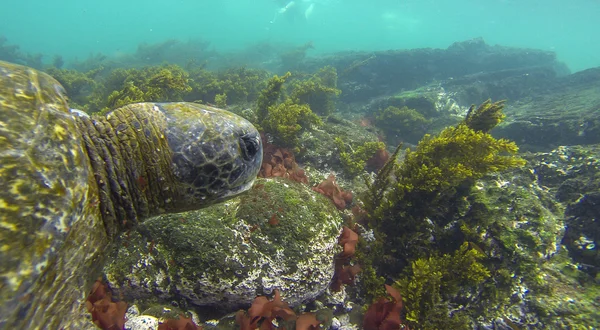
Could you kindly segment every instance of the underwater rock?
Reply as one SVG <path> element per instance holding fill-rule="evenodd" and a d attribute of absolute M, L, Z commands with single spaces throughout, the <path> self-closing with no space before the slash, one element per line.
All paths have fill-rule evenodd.
<path fill-rule="evenodd" d="M 505 108 L 506 121 L 493 130 L 493 135 L 516 141 L 520 146 L 522 150 L 541 151 L 548 151 L 561 145 L 593 144 L 600 143 L 600 119 L 598 112 L 600 101 L 598 90 L 600 86 L 600 67 L 579 72 L 553 80 L 547 87 L 528 98 L 521 99 L 516 102 L 508 102 Z"/>
<path fill-rule="evenodd" d="M 368 117 L 379 117 L 389 107 L 395 107 L 401 109 L 404 107 L 411 110 L 415 110 L 426 119 L 420 124 L 403 121 L 401 117 L 384 117 L 383 120 L 375 120 L 375 125 L 380 128 L 385 132 L 386 142 L 390 145 L 394 146 L 401 143 L 417 144 L 420 139 L 426 134 L 433 134 L 438 133 L 446 127 L 456 125 L 466 114 L 468 110 L 468 105 L 461 105 L 454 98 L 453 93 L 449 93 L 438 84 L 421 87 L 413 90 L 404 91 L 390 96 L 375 98 L 362 108 Z"/>
<path fill-rule="evenodd" d="M 563 207 L 554 200 L 552 194 L 537 183 L 536 178 L 528 168 L 520 168 L 506 173 L 490 175 L 478 180 L 471 189 L 470 195 L 459 209 L 459 213 L 463 213 L 456 224 L 449 224 L 446 228 L 451 231 L 453 226 L 469 228 L 466 232 L 469 241 L 478 241 L 475 248 L 486 252 L 486 261 L 494 264 L 496 269 L 492 274 L 494 287 L 486 289 L 487 293 L 469 296 L 465 288 L 459 292 L 467 298 L 469 309 L 483 312 L 479 319 L 473 319 L 474 328 L 485 328 L 490 321 L 495 325 L 494 329 L 503 329 L 494 319 L 499 316 L 526 328 L 539 320 L 528 320 L 515 311 L 526 311 L 534 316 L 535 307 L 531 304 L 540 299 L 545 299 L 548 292 L 546 269 L 549 260 L 561 249 L 560 244 L 564 231 Z M 487 300 L 488 295 L 493 296 L 491 301 Z M 490 304 L 497 307 L 489 308 Z"/>
<path fill-rule="evenodd" d="M 594 329 L 600 326 L 597 310 L 600 306 L 600 289 L 592 276 L 586 275 L 583 271 L 590 273 L 590 265 L 581 262 L 594 263 L 598 267 L 598 253 L 596 248 L 588 249 L 589 245 L 573 244 L 585 237 L 591 245 L 599 241 L 597 225 L 593 219 L 598 217 L 598 204 L 588 203 L 598 196 L 600 167 L 597 157 L 600 153 L 600 146 L 583 146 L 560 147 L 550 152 L 523 155 L 528 161 L 528 168 L 515 171 L 520 174 L 499 182 L 492 195 L 482 188 L 480 197 L 492 212 L 490 216 L 502 215 L 504 226 L 489 231 L 498 233 L 498 244 L 517 252 L 510 257 L 513 261 L 509 266 L 513 279 L 511 302 L 504 310 L 501 317 L 492 321 L 479 323 L 478 328 L 501 329 L 507 324 L 509 328 L 550 329 Z M 497 194 L 498 198 L 494 198 L 493 203 L 489 203 L 488 198 Z M 587 258 L 581 252 L 588 252 Z"/>
<path fill-rule="evenodd" d="M 446 49 L 423 48 L 419 49 L 385 51 L 375 52 L 359 52 L 339 53 L 329 56 L 307 59 L 303 62 L 301 70 L 309 72 L 313 72 L 326 65 L 333 65 L 337 70 L 339 79 L 338 86 L 342 91 L 340 100 L 344 102 L 361 102 L 365 100 L 383 95 L 388 95 L 403 90 L 415 89 L 429 83 L 463 76 L 480 72 L 489 72 L 522 68 L 545 66 L 555 68 L 558 74 L 568 73 L 564 65 L 557 61 L 555 52 L 532 49 L 487 45 L 483 39 L 479 38 L 455 43 Z"/>
<path fill-rule="evenodd" d="M 479 103 L 489 98 L 496 99 L 507 99 L 505 108 L 506 120 L 492 131 L 493 136 L 516 141 L 522 150 L 535 151 L 548 151 L 560 145 L 595 144 L 600 142 L 600 118 L 598 114 L 600 75 L 600 67 L 561 77 L 555 63 L 544 66 L 517 68 L 486 72 L 480 72 L 446 80 L 434 85 L 424 85 L 419 88 L 390 93 L 373 99 L 363 107 L 362 111 L 368 114 L 376 113 L 389 106 L 401 107 L 405 106 L 416 110 L 427 118 L 432 120 L 430 124 L 423 128 L 423 133 L 435 133 L 445 126 L 454 125 L 453 121 L 464 116 L 469 105 Z"/>
<path fill-rule="evenodd" d="M 559 250 L 561 240 L 564 233 L 563 206 L 554 200 L 553 195 L 546 189 L 538 184 L 535 177 L 528 168 L 523 168 L 506 173 L 492 175 L 477 181 L 471 192 L 469 208 L 465 216 L 465 222 L 476 220 L 483 222 L 475 227 L 476 236 L 482 237 L 485 245 L 491 247 L 493 256 L 503 259 L 514 267 L 513 271 L 520 276 L 530 276 L 534 274 L 525 274 L 517 268 L 526 263 L 535 264 L 541 264 Z"/>
<path fill-rule="evenodd" d="M 159 323 L 159 319 L 153 316 L 140 314 L 140 312 L 136 305 L 132 305 L 134 306 L 129 307 L 126 315 L 125 330 L 157 330 Z"/>
<path fill-rule="evenodd" d="M 600 145 L 592 145 L 588 146 L 570 146 L 560 147 L 550 152 L 533 154 L 529 157 L 540 183 L 548 188 L 555 195 L 556 199 L 565 204 L 566 232 L 562 243 L 567 247 L 571 257 L 576 262 L 580 263 L 580 268 L 594 276 L 600 272 L 600 227 L 597 222 L 600 217 Z"/>
<path fill-rule="evenodd" d="M 562 71 L 557 68 L 557 64 L 551 63 L 541 66 L 505 69 L 495 71 L 479 72 L 449 79 L 444 80 L 441 85 L 458 103 L 466 105 L 473 104 L 478 104 L 488 99 L 499 100 L 505 99 L 511 102 L 530 97 L 543 91 L 550 87 L 553 81 L 559 77 Z"/>
<path fill-rule="evenodd" d="M 412 90 L 408 90 L 385 97 L 376 98 L 369 102 L 364 108 L 366 113 L 375 113 L 380 110 L 392 106 L 400 108 L 405 107 L 416 110 L 424 116 L 428 118 L 455 115 L 464 116 L 468 110 L 468 106 L 462 106 L 454 99 L 454 95 L 448 92 L 439 85 L 429 85 Z"/>
<path fill-rule="evenodd" d="M 356 123 L 341 117 L 340 115 L 334 114 L 328 117 L 320 129 L 303 133 L 300 138 L 300 146 L 301 152 L 296 156 L 308 172 L 314 169 L 323 172 L 318 175 L 309 176 L 313 184 L 317 184 L 331 172 L 339 173 L 343 173 L 344 169 L 340 159 L 339 150 L 336 149 L 335 137 L 340 138 L 347 146 L 353 146 L 364 145 L 365 143 L 378 141 L 378 136 L 375 131 L 374 127 L 364 127 Z M 312 165 L 313 169 L 307 167 L 308 164 Z"/>
<path fill-rule="evenodd" d="M 216 205 L 200 211 L 155 217 L 144 222 L 139 229 L 126 235 L 114 259 L 104 270 L 112 288 L 127 301 L 134 299 L 150 301 L 154 299 L 175 302 L 180 306 L 190 305 L 218 307 L 220 312 L 232 311 L 242 306 L 248 306 L 257 295 L 271 294 L 274 289 L 279 289 L 284 299 L 292 306 L 313 299 L 326 290 L 334 272 L 334 261 L 342 220 L 331 202 L 305 185 L 282 179 L 259 179 L 248 193 L 227 203 Z"/>

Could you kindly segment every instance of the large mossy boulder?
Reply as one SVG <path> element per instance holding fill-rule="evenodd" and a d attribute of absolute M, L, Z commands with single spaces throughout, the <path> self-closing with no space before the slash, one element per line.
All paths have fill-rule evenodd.
<path fill-rule="evenodd" d="M 209 306 L 218 307 L 221 312 L 231 311 L 245 305 L 249 305 L 256 296 L 270 294 L 275 289 L 279 289 L 285 300 L 293 306 L 314 298 L 326 290 L 334 273 L 334 256 L 338 249 L 337 240 L 341 228 L 342 220 L 333 204 L 323 196 L 312 191 L 308 186 L 282 179 L 259 179 L 249 192 L 228 202 L 212 206 L 199 211 L 155 217 L 145 221 L 137 230 L 123 236 L 123 242 L 112 262 L 107 265 L 105 272 L 110 285 L 126 300 L 137 300 L 138 304 L 146 307 L 157 298 L 162 301 L 175 302 L 179 305 Z"/>

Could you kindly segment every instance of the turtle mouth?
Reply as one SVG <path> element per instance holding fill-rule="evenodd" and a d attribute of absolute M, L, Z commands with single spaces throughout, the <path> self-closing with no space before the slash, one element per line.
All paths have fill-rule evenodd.
<path fill-rule="evenodd" d="M 261 147 L 259 137 L 255 134 L 250 133 L 242 135 L 239 139 L 239 143 L 241 151 L 241 155 L 243 159 L 250 162 L 254 160 L 261 151 Z"/>
<path fill-rule="evenodd" d="M 217 198 L 217 202 L 227 200 L 240 194 L 241 193 L 251 189 L 255 181 L 255 179 L 254 179 L 245 183 L 227 191 L 227 192 L 221 195 Z"/>

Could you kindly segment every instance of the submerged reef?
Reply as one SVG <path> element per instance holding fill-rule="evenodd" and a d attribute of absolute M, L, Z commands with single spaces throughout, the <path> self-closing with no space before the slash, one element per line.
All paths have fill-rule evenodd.
<path fill-rule="evenodd" d="M 588 145 L 600 143 L 600 118 L 598 114 L 600 99 L 598 88 L 600 84 L 600 68 L 593 68 L 570 75 L 553 79 L 540 79 L 535 81 L 544 87 L 533 92 L 534 97 L 528 95 L 508 103 L 506 109 L 507 121 L 498 127 L 495 132 L 496 136 L 512 139 L 519 142 L 525 150 L 547 152 L 560 146 L 571 145 Z"/>

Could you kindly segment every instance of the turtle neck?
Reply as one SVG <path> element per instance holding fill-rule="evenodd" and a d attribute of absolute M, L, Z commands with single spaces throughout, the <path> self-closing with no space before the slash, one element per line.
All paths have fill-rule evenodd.
<path fill-rule="evenodd" d="M 126 105 L 104 116 L 75 116 L 78 127 L 81 132 L 99 190 L 100 206 L 108 235 L 112 236 L 136 224 L 142 219 L 163 212 L 166 204 L 174 199 L 175 190 L 169 184 L 175 182 L 172 175 L 170 149 L 160 127 L 160 123 L 164 120 L 156 111 L 141 111 L 139 106 L 134 111 Z"/>

